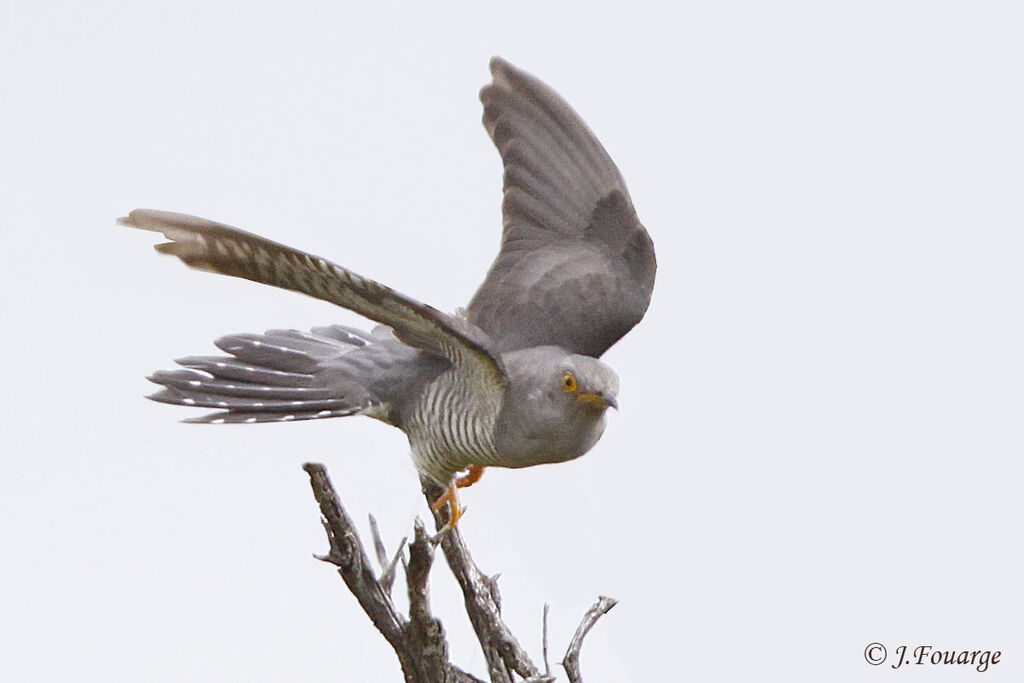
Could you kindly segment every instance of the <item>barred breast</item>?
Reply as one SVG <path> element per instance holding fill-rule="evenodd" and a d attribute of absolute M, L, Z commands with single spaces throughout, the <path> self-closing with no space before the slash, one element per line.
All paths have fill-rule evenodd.
<path fill-rule="evenodd" d="M 487 397 L 486 392 L 473 391 L 463 376 L 450 370 L 443 373 L 425 387 L 403 427 L 408 435 L 415 464 L 420 471 L 427 474 L 441 485 L 447 486 L 454 474 L 472 465 L 498 465 L 498 455 L 494 445 L 495 428 L 501 403 L 500 398 Z"/>

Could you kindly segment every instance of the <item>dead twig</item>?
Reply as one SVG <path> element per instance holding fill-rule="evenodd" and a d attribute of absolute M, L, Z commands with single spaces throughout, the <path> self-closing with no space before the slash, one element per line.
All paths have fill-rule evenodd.
<path fill-rule="evenodd" d="M 447 646 L 440 624 L 430 613 L 426 593 L 426 578 L 432 559 L 433 549 L 426 550 L 426 534 L 420 521 L 417 528 L 419 538 L 415 550 L 410 546 L 410 567 L 416 565 L 415 573 L 411 568 L 407 576 L 410 588 L 411 619 L 406 619 L 395 608 L 385 587 L 374 577 L 368 557 L 352 522 L 343 508 L 323 465 L 308 463 L 302 466 L 309 476 L 313 492 L 323 516 L 322 522 L 328 537 L 330 550 L 327 555 L 317 557 L 338 567 L 338 572 L 365 612 L 396 653 L 407 683 L 483 683 L 476 678 L 451 665 L 447 659 Z"/>
<path fill-rule="evenodd" d="M 372 513 L 368 515 L 374 542 L 374 547 L 382 572 L 379 582 L 390 598 L 391 591 L 396 573 L 397 565 L 400 559 L 404 562 L 403 551 L 407 542 L 407 537 L 402 538 L 393 558 L 388 562 L 385 546 L 382 539 L 377 521 Z"/>
<path fill-rule="evenodd" d="M 512 679 L 508 669 L 527 679 L 540 677 L 540 672 L 520 645 L 500 616 L 500 598 L 496 581 L 483 574 L 475 564 L 457 527 L 441 531 L 439 537 L 446 560 L 463 593 L 466 610 L 485 655 L 492 683 L 510 683 Z M 421 477 L 422 489 L 428 502 L 435 500 L 442 492 L 442 488 L 426 477 Z M 443 530 L 447 522 L 447 509 L 443 508 L 434 512 L 437 529 Z"/>
<path fill-rule="evenodd" d="M 617 604 L 616 600 L 600 595 L 598 602 L 593 605 L 585 614 L 572 639 L 562 664 L 571 683 L 582 683 L 582 675 L 580 669 L 579 660 L 584 638 L 600 617 L 607 613 Z"/>
<path fill-rule="evenodd" d="M 548 655 L 548 624 L 549 604 L 545 603 L 543 608 L 542 629 L 542 646 L 543 658 L 545 669 L 545 675 L 550 677 L 550 665 Z"/>
<path fill-rule="evenodd" d="M 307 472 L 329 542 L 328 554 L 317 558 L 334 565 L 364 611 L 395 651 L 407 683 L 484 683 L 477 678 L 452 665 L 448 658 L 448 647 L 442 622 L 432 614 L 429 597 L 428 579 L 437 545 L 441 546 L 448 564 L 463 592 L 465 607 L 486 659 L 491 683 L 550 683 L 554 681 L 548 659 L 548 605 L 544 605 L 543 628 L 544 674 L 534 665 L 501 617 L 501 601 L 496 575 L 488 578 L 475 564 L 458 529 L 447 529 L 447 506 L 434 514 L 438 534 L 431 538 L 420 518 L 415 520 L 412 544 L 404 537 L 390 561 L 375 517 L 369 517 L 375 555 L 381 567 L 380 578 L 375 577 L 366 551 L 322 465 L 309 463 L 302 467 Z M 573 638 L 562 664 L 571 683 L 580 683 L 579 655 L 583 639 L 595 622 L 616 603 L 613 599 L 602 597 L 585 615 Z M 400 560 L 405 571 L 410 614 L 406 618 L 394 606 L 390 594 Z M 440 495 L 442 489 L 424 477 L 421 481 L 428 503 Z"/>
<path fill-rule="evenodd" d="M 336 565 L 344 581 L 370 619 L 396 652 L 408 680 L 417 680 L 408 674 L 419 671 L 418 663 L 407 650 L 403 630 L 403 619 L 373 575 L 369 562 L 353 525 L 336 494 L 323 466 L 315 464 L 307 464 L 302 467 L 309 474 L 313 492 L 321 510 L 323 525 L 329 539 L 329 553 L 325 556 L 317 556 L 322 560 Z"/>

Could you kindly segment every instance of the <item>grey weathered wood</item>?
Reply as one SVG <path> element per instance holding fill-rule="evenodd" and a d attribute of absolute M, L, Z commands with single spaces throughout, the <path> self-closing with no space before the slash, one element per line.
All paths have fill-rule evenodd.
<path fill-rule="evenodd" d="M 598 602 L 593 605 L 585 614 L 572 639 L 562 664 L 571 683 L 582 683 L 583 679 L 580 669 L 579 660 L 584 638 L 600 617 L 607 613 L 617 604 L 616 600 L 600 595 Z"/>
<path fill-rule="evenodd" d="M 478 568 L 457 528 L 447 529 L 447 506 L 434 513 L 437 535 L 431 538 L 421 520 L 415 519 L 413 541 L 403 538 L 390 562 L 376 521 L 371 514 L 370 522 L 375 554 L 382 568 L 381 577 L 375 577 L 366 551 L 322 464 L 307 463 L 302 467 L 309 475 L 314 497 L 319 505 L 329 544 L 329 554 L 317 558 L 334 565 L 366 614 L 396 652 L 406 683 L 484 683 L 455 666 L 448 660 L 448 647 L 442 622 L 432 614 L 429 597 L 428 581 L 436 547 L 440 545 L 449 567 L 463 592 L 465 608 L 485 656 L 491 683 L 550 683 L 556 679 L 551 675 L 547 652 L 547 604 L 544 610 L 543 652 L 545 669 L 543 673 L 535 666 L 501 617 L 501 602 L 496 576 L 490 578 Z M 572 683 L 580 683 L 579 655 L 583 639 L 595 622 L 615 604 L 614 600 L 602 597 L 584 616 L 562 663 Z M 404 566 L 410 615 L 404 616 L 394 606 L 390 593 L 399 561 Z M 428 502 L 435 500 L 442 490 L 424 477 L 421 481 Z"/>

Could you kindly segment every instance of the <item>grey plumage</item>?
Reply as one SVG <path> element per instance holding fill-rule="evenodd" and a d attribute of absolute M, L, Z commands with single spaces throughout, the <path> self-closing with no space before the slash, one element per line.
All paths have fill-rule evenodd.
<path fill-rule="evenodd" d="M 190 356 L 177 361 L 184 369 L 157 372 L 149 378 L 164 388 L 151 397 L 161 402 L 220 409 L 190 422 L 266 422 L 365 414 L 402 429 L 408 436 L 417 468 L 445 486 L 455 473 L 471 465 L 517 467 L 573 459 L 590 449 L 603 433 L 605 408 L 614 405 L 619 383 L 613 371 L 596 359 L 641 319 L 650 301 L 656 267 L 652 241 L 638 220 L 621 175 L 599 142 L 564 100 L 538 80 L 496 57 L 491 64 L 493 82 L 481 91 L 485 126 L 499 151 L 505 168 L 502 243 L 498 256 L 463 317 L 446 314 L 323 259 L 222 224 L 188 215 L 137 209 L 119 223 L 164 234 L 170 241 L 156 248 L 194 267 L 293 290 L 343 306 L 381 324 L 372 334 L 337 325 L 304 332 L 282 330 L 225 336 L 214 343 L 229 356 Z"/>
<path fill-rule="evenodd" d="M 550 343 L 577 353 L 598 357 L 642 319 L 651 298 L 656 266 L 652 241 L 636 216 L 622 177 L 599 141 L 567 103 L 545 84 L 499 59 L 492 60 L 493 83 L 483 88 L 484 124 L 505 164 L 502 249 L 468 308 L 468 319 L 490 335 L 502 352 Z"/>

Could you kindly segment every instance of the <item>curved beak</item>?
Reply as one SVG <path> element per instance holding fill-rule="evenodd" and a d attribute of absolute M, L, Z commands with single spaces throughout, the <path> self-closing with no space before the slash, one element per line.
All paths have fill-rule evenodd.
<path fill-rule="evenodd" d="M 608 406 L 617 410 L 618 406 L 617 402 L 614 397 L 607 397 L 601 394 L 586 394 L 582 393 L 577 395 L 577 399 L 583 401 L 601 406 L 607 408 Z"/>

